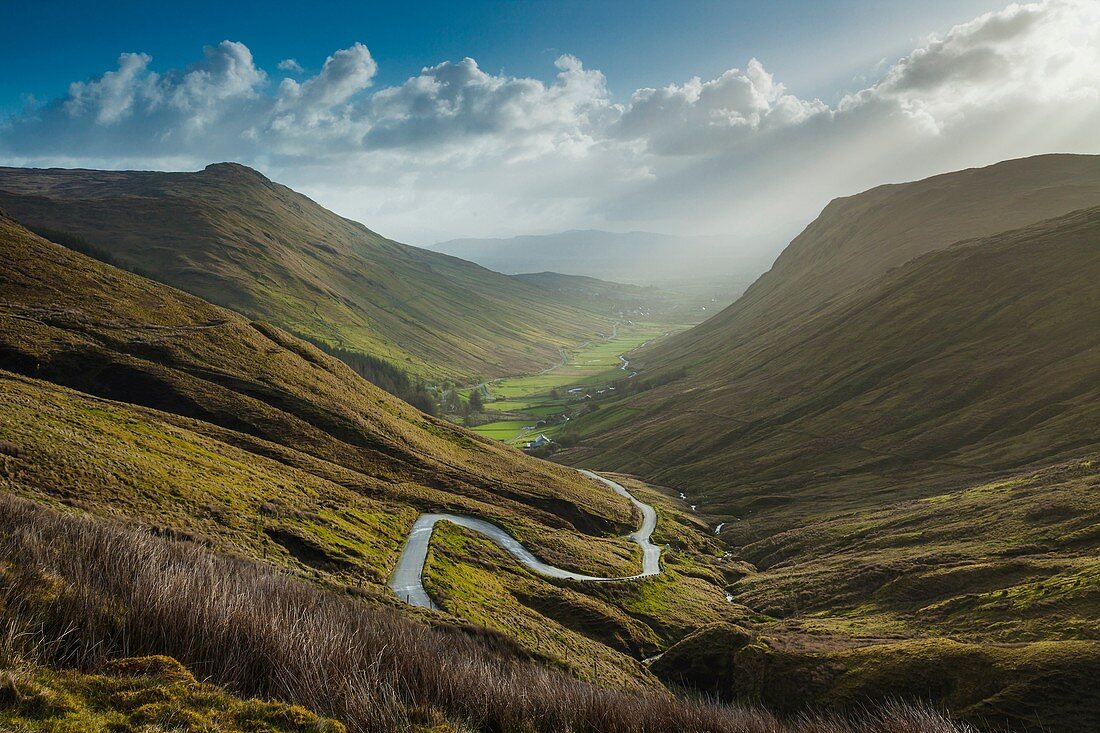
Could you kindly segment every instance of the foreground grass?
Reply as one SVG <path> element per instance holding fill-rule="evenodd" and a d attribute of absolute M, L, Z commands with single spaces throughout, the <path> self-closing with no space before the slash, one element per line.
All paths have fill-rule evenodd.
<path fill-rule="evenodd" d="M 17 733 L 36 731 L 66 731 L 72 733 L 133 730 L 217 731 L 221 733 L 344 733 L 345 727 L 336 721 L 320 718 L 302 707 L 282 703 L 234 697 L 215 685 L 200 683 L 179 661 L 163 656 L 113 660 L 106 664 L 100 674 L 13 663 L 0 665 L 0 729 Z"/>
<path fill-rule="evenodd" d="M 478 731 L 608 733 L 658 731 L 706 731 L 720 733 L 859 731 L 890 733 L 959 730 L 931 713 L 901 708 L 882 708 L 859 722 L 805 720 L 786 725 L 763 713 L 679 699 L 657 691 L 626 692 L 597 687 L 502 654 L 489 651 L 489 642 L 470 635 L 434 630 L 389 611 L 314 587 L 248 562 L 219 556 L 194 545 L 168 541 L 98 521 L 65 516 L 10 497 L 0 497 L 0 606 L 3 616 L 5 657 L 24 656 L 39 665 L 63 665 L 90 671 L 108 671 L 112 658 L 167 653 L 235 693 L 298 704 L 344 723 L 352 731 L 398 731 L 450 721 Z"/>

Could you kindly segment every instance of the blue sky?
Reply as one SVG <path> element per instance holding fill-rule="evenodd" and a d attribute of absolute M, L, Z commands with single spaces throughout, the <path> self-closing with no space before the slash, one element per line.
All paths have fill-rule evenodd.
<path fill-rule="evenodd" d="M 121 51 L 148 52 L 160 68 L 181 67 L 193 60 L 199 48 L 227 39 L 246 43 L 261 67 L 272 67 L 285 58 L 295 58 L 307 69 L 319 67 L 330 53 L 358 41 L 368 46 L 379 65 L 378 84 L 397 84 L 426 66 L 471 55 L 487 71 L 546 79 L 553 75 L 552 61 L 563 52 L 575 55 L 607 75 L 612 94 L 621 100 L 639 87 L 664 85 L 698 75 L 708 79 L 755 56 L 799 95 L 829 99 L 885 57 L 892 62 L 915 46 L 923 36 L 1004 5 L 986 0 L 890 0 L 647 2 L 617 0 L 508 2 L 267 2 L 239 3 L 198 0 L 182 5 L 152 2 L 9 2 L 4 9 L 5 25 L 21 32 L 6 34 L 0 49 L 0 63 L 19 72 L 0 75 L 0 109 L 9 114 L 18 110 L 25 93 L 44 100 L 62 94 L 70 82 L 89 78 L 110 68 Z"/>
<path fill-rule="evenodd" d="M 0 57 L 0 165 L 197 170 L 212 162 L 238 160 L 391 237 L 421 245 L 461 236 L 501 236 L 590 228 L 728 235 L 731 247 L 778 249 L 831 199 L 883 184 L 1045 152 L 1100 153 L 1100 1 L 1042 0 L 1020 5 L 990 0 L 706 2 L 420 2 L 412 12 L 395 3 L 71 3 L 8 2 Z"/>

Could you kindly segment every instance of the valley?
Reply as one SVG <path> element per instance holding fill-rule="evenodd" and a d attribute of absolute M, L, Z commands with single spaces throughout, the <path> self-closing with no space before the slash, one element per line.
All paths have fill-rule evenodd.
<path fill-rule="evenodd" d="M 521 447 L 542 433 L 553 441 L 569 433 L 569 422 L 594 407 L 604 395 L 612 395 L 618 388 L 616 384 L 631 377 L 628 356 L 638 349 L 688 327 L 680 324 L 621 322 L 615 324 L 612 333 L 581 345 L 571 352 L 567 350 L 561 362 L 535 375 L 506 377 L 459 392 L 468 401 L 473 388 L 481 393 L 485 411 L 470 426 L 474 432 Z"/>
<path fill-rule="evenodd" d="M 462 638 L 461 654 L 480 671 L 454 674 L 471 694 L 486 694 L 499 670 L 550 685 L 567 700 L 578 683 L 619 696 L 617 720 L 636 702 L 683 691 L 716 699 L 709 730 L 738 730 L 745 706 L 766 705 L 765 730 L 781 730 L 799 715 L 844 711 L 892 700 L 946 706 L 954 723 L 918 707 L 928 725 L 1071 731 L 1097 713 L 1077 692 L 1098 670 L 1096 535 L 1096 333 L 1078 326 L 1094 313 L 1096 206 L 1062 210 L 1100 197 L 1093 159 L 1017 161 L 971 201 L 960 194 L 982 170 L 862 195 L 830 207 L 741 299 L 705 321 L 703 306 L 681 294 L 547 273 L 517 279 L 539 296 L 587 319 L 566 340 L 526 334 L 532 356 L 491 370 L 425 368 L 418 384 L 452 409 L 434 418 L 363 380 L 357 367 L 378 356 L 366 343 L 302 338 L 280 325 L 297 322 L 263 305 L 275 324 L 178 289 L 85 254 L 67 234 L 56 244 L 4 216 L 0 338 L 0 481 L 9 499 L 0 514 L 75 535 L 106 533 L 184 558 L 199 584 L 205 568 L 232 561 L 249 584 L 268 585 L 274 568 L 288 604 L 307 597 L 363 630 L 361 613 L 378 614 L 401 649 L 435 648 Z M 47 635 L 37 648 L 2 641 L 30 661 L 26 690 L 114 685 L 102 648 L 121 660 L 170 653 L 177 677 L 198 665 L 226 721 L 254 694 L 308 705 L 315 728 L 331 717 L 368 729 L 441 731 L 456 720 L 490 728 L 509 714 L 496 703 L 473 710 L 435 687 L 383 675 L 372 682 L 391 697 L 354 714 L 313 692 L 204 662 L 202 632 L 180 647 L 155 641 L 168 633 L 144 599 L 118 596 L 126 615 L 100 621 L 74 642 L 102 680 L 52 676 L 66 645 Z M 31 536 L 16 535 L 0 553 L 0 602 L 17 610 L 13 630 L 47 616 L 63 626 L 77 601 L 38 592 L 38 573 L 63 574 L 101 594 L 132 591 L 96 586 L 79 564 L 61 568 Z M 847 246 L 901 247 L 853 281 L 848 270 L 793 288 L 775 272 L 799 272 L 838 232 Z M 919 217 L 934 243 L 910 230 L 897 210 L 928 203 L 929 186 L 941 200 Z M 668 721 L 703 715 L 687 697 L 665 697 Z M 975 206 L 1015 209 L 1017 218 L 975 223 Z M 9 198 L 28 212 L 65 212 L 65 204 L 28 204 L 25 191 Z M 113 646 L 118 624 L 141 624 L 124 632 L 144 641 Z M 212 613 L 201 598 L 189 596 L 189 614 Z M 136 565 L 130 582 L 161 582 Z M 540 321 L 539 334 L 568 332 L 563 325 Z M 883 206 L 903 234 L 884 233 Z M 580 704 L 553 716 L 592 715 Z M 323 674 L 300 659 L 300 675 Z"/>
<path fill-rule="evenodd" d="M 1100 108 L 1100 0 L 941 2 L 593 2 L 263 3 L 132 3 L 108 8 L 65 2 L 5 6 L 0 81 L 0 733 L 1087 733 L 1100 731 Z"/>

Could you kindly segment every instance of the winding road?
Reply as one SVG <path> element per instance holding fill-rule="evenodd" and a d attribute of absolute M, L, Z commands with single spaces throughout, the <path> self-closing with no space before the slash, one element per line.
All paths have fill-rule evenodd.
<path fill-rule="evenodd" d="M 656 575 L 661 572 L 660 562 L 661 548 L 650 541 L 657 519 L 655 510 L 632 495 L 620 484 L 587 470 L 581 469 L 582 474 L 609 487 L 616 493 L 628 499 L 642 514 L 641 526 L 629 536 L 643 551 L 642 573 L 635 575 L 616 578 L 583 575 L 544 563 L 537 558 L 518 541 L 501 528 L 483 519 L 468 516 L 443 513 L 422 513 L 415 521 L 388 586 L 398 597 L 412 605 L 427 608 L 437 608 L 422 584 L 422 576 L 430 540 L 435 524 L 441 521 L 450 522 L 484 535 L 515 557 L 521 564 L 537 573 L 552 578 L 596 582 L 636 579 Z"/>

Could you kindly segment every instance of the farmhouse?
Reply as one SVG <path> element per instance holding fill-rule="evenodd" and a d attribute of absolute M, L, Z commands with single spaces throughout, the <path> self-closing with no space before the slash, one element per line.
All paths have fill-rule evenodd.
<path fill-rule="evenodd" d="M 527 442 L 524 446 L 525 449 L 538 448 L 549 444 L 553 441 L 544 434 L 540 433 L 533 441 Z"/>

